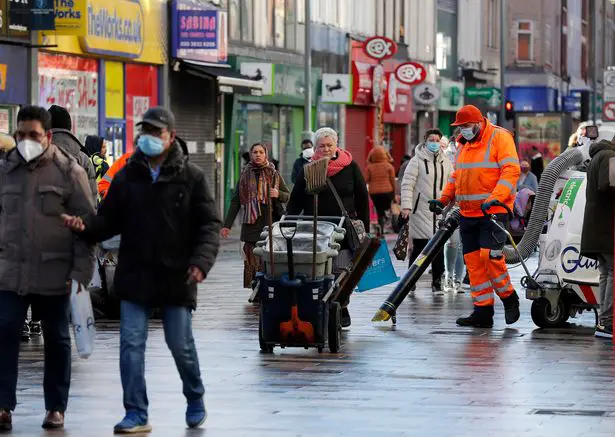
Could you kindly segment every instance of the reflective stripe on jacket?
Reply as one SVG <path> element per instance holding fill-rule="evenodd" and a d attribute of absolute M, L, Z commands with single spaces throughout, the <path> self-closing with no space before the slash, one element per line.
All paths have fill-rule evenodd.
<path fill-rule="evenodd" d="M 491 124 L 488 120 L 484 119 L 485 126 L 475 141 L 464 144 L 459 150 L 455 164 L 455 170 L 450 177 L 440 200 L 446 204 L 454 200 L 458 202 L 461 214 L 466 217 L 479 217 L 483 215 L 481 208 L 482 203 L 493 200 L 498 200 L 508 206 L 512 211 L 515 197 L 516 186 L 520 173 L 520 169 L 518 156 L 512 135 L 505 129 Z M 501 207 L 494 207 L 489 210 L 490 214 L 507 212 Z"/>
<path fill-rule="evenodd" d="M 123 155 L 117 159 L 105 174 L 98 183 L 98 194 L 103 198 L 105 197 L 113 179 L 116 174 L 123 168 L 124 168 L 128 160 L 131 156 L 133 152 L 128 152 Z"/>

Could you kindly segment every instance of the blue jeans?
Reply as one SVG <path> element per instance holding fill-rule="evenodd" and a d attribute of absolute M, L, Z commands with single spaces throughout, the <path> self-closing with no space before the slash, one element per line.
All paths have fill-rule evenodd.
<path fill-rule="evenodd" d="M 52 296 L 29 295 L 22 296 L 10 291 L 0 291 L 0 409 L 14 410 L 16 406 L 16 393 L 18 374 L 18 364 L 21 333 L 28 307 L 32 304 L 33 308 L 38 308 L 44 336 L 44 376 L 43 383 L 45 407 L 47 411 L 54 411 L 65 412 L 67 406 L 71 376 L 71 341 L 69 331 L 70 307 L 70 295 Z"/>
<path fill-rule="evenodd" d="M 461 282 L 464 276 L 464 266 L 463 249 L 460 236 L 460 230 L 457 228 L 446 244 L 444 254 L 446 269 L 446 275 L 448 279 L 454 276 L 455 280 Z"/>
<path fill-rule="evenodd" d="M 145 379 L 145 351 L 148 332 L 148 322 L 152 309 L 127 301 L 121 301 L 120 339 L 120 369 L 122 385 L 124 394 L 123 401 L 125 410 L 137 412 L 143 419 L 147 419 L 148 403 Z M 201 377 L 199 363 L 192 331 L 192 313 L 190 309 L 185 307 L 169 306 L 163 308 L 163 321 L 165 340 L 171 352 L 183 384 L 183 393 L 188 402 L 199 400 L 204 396 L 205 391 Z"/>

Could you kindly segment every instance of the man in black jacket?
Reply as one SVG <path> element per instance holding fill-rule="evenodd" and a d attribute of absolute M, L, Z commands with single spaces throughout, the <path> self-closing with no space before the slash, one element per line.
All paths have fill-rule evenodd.
<path fill-rule="evenodd" d="M 609 183 L 610 163 L 615 157 L 615 144 L 607 139 L 591 145 L 589 152 L 591 159 L 587 172 L 586 201 L 581 242 L 581 256 L 597 260 L 600 274 L 599 286 L 600 290 L 600 311 L 598 324 L 595 333 L 597 337 L 612 338 L 613 330 L 613 292 L 614 228 L 615 188 Z"/>
<path fill-rule="evenodd" d="M 302 140 L 302 152 L 295 162 L 292 170 L 291 177 L 291 181 L 294 185 L 296 183 L 298 176 L 303 167 L 310 162 L 314 154 L 314 150 L 312 141 L 308 139 Z"/>
<path fill-rule="evenodd" d="M 205 175 L 199 168 L 189 162 L 175 140 L 175 122 L 173 114 L 164 108 L 156 107 L 147 111 L 143 118 L 137 150 L 125 166 L 114 178 L 107 195 L 100 207 L 97 216 L 84 218 L 64 216 L 65 224 L 89 241 L 99 243 L 121 233 L 119 260 L 114 280 L 114 289 L 121 301 L 120 344 L 120 369 L 124 396 L 125 418 L 115 426 L 115 432 L 123 433 L 146 432 L 152 429 L 148 422 L 148 402 L 145 385 L 144 366 L 148 319 L 153 307 L 162 307 L 165 338 L 183 382 L 183 392 L 187 399 L 186 422 L 189 427 L 199 427 L 206 418 L 204 391 L 192 330 L 192 311 L 196 308 L 197 284 L 204 280 L 214 263 L 218 251 L 221 222 L 216 212 L 215 202 L 207 187 Z"/>
<path fill-rule="evenodd" d="M 52 105 L 48 110 L 52 118 L 52 123 L 53 143 L 76 159 L 79 164 L 85 169 L 88 176 L 89 183 L 92 191 L 93 201 L 97 199 L 97 187 L 96 172 L 93 164 L 89 157 L 84 151 L 86 150 L 78 139 L 71 133 L 72 125 L 72 121 L 70 115 L 66 109 L 56 105 Z"/>

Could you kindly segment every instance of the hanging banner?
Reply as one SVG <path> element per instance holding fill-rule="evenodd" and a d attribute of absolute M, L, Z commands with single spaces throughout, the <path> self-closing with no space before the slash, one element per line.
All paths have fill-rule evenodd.
<path fill-rule="evenodd" d="M 66 108 L 72 119 L 72 131 L 80 140 L 84 141 L 87 135 L 98 135 L 98 62 L 93 59 L 88 59 L 64 55 L 53 55 L 40 52 L 38 56 L 39 74 L 39 105 L 48 109 L 53 104 Z"/>
<path fill-rule="evenodd" d="M 31 17 L 31 30 L 55 30 L 55 21 L 54 0 L 34 0 L 34 4 L 32 8 Z"/>
<path fill-rule="evenodd" d="M 30 13 L 33 8 L 33 4 L 40 0 L 8 0 L 8 36 L 19 37 L 29 37 L 29 34 L 31 22 L 31 15 Z"/>

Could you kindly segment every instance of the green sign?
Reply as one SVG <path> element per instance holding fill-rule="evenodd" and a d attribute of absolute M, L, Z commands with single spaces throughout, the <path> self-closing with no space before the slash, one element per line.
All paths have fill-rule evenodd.
<path fill-rule="evenodd" d="M 575 177 L 569 179 L 560 196 L 559 203 L 563 206 L 567 206 L 571 210 L 576 198 L 579 189 L 583 182 L 583 178 L 573 178 Z M 563 209 L 560 214 L 560 220 L 563 216 Z"/>
<path fill-rule="evenodd" d="M 453 106 L 458 106 L 460 103 L 461 94 L 461 90 L 457 87 L 451 87 L 450 90 L 450 105 Z"/>
<path fill-rule="evenodd" d="M 474 98 L 478 97 L 488 99 L 488 100 L 496 96 L 500 97 L 501 93 L 500 89 L 491 87 L 480 88 L 476 87 L 470 87 L 465 89 L 465 96 L 469 98 Z"/>

